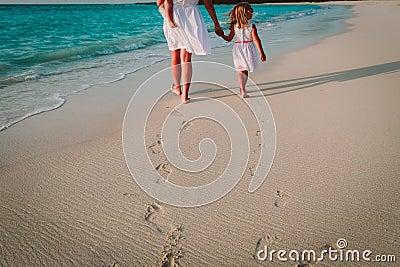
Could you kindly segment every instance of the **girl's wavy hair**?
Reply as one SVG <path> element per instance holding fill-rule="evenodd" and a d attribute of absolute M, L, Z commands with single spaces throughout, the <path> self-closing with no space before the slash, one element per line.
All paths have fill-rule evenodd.
<path fill-rule="evenodd" d="M 242 27 L 248 26 L 248 20 L 246 17 L 246 11 L 250 9 L 251 9 L 251 5 L 247 2 L 241 2 L 237 4 L 236 4 L 228 14 L 228 15 L 230 19 L 230 28 L 235 26 L 237 24 L 239 28 L 244 28 Z"/>

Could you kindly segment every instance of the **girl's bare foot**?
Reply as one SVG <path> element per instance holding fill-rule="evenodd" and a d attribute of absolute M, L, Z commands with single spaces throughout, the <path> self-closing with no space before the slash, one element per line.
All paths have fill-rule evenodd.
<path fill-rule="evenodd" d="M 241 92 L 241 97 L 244 98 L 248 98 L 249 97 L 247 93 L 248 92 Z"/>

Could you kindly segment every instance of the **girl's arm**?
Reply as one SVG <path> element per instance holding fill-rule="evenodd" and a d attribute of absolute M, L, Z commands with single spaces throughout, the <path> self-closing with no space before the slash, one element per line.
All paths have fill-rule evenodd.
<path fill-rule="evenodd" d="M 171 0 L 165 0 L 165 10 L 166 16 L 171 28 L 173 28 L 177 27 L 177 26 L 174 21 L 173 16 L 173 1 Z M 160 0 L 156 0 L 158 1 Z"/>
<path fill-rule="evenodd" d="M 260 39 L 258 35 L 257 30 L 255 25 L 253 25 L 252 30 L 252 37 L 258 50 L 260 54 L 260 58 L 262 62 L 266 61 L 266 56 L 263 49 Z"/>
<path fill-rule="evenodd" d="M 212 0 L 204 0 L 204 4 L 207 11 L 214 23 L 215 32 L 218 36 L 222 36 L 224 33 L 218 21 L 214 6 Z"/>
<path fill-rule="evenodd" d="M 224 34 L 220 36 L 226 41 L 230 42 L 233 38 L 235 34 L 233 25 L 232 27 L 228 28 L 230 29 L 230 32 L 228 36 L 224 36 L 226 35 Z"/>
<path fill-rule="evenodd" d="M 157 0 L 156 2 L 157 6 L 161 7 L 162 5 L 164 11 L 160 11 L 163 17 L 166 16 L 171 28 L 177 27 L 173 19 L 173 1 L 171 0 Z"/>

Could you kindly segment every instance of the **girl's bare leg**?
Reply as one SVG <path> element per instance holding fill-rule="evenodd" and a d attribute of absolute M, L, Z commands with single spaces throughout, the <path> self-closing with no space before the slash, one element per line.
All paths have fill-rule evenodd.
<path fill-rule="evenodd" d="M 248 97 L 246 90 L 246 86 L 248 78 L 248 71 L 246 70 L 244 71 L 238 71 L 238 80 L 240 88 L 240 92 L 243 99 L 244 98 Z"/>
<path fill-rule="evenodd" d="M 171 51 L 171 69 L 173 78 L 173 82 L 174 82 L 172 90 L 178 95 L 181 95 L 181 75 L 182 71 L 181 66 L 181 51 L 180 49 L 176 49 L 178 50 Z"/>
<path fill-rule="evenodd" d="M 189 94 L 189 90 L 192 77 L 192 65 L 191 60 L 192 54 L 186 51 L 186 49 L 181 49 L 181 58 L 184 64 L 183 63 L 182 70 L 182 84 L 183 88 L 181 98 L 182 103 L 186 103 L 189 99 L 188 94 Z"/>

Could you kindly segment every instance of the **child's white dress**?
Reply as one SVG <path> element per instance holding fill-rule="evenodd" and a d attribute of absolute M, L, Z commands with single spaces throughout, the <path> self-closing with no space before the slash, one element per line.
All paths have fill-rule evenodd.
<path fill-rule="evenodd" d="M 235 35 L 235 41 L 232 52 L 233 56 L 233 60 L 236 71 L 242 70 L 246 70 L 252 72 L 257 69 L 258 61 L 258 56 L 251 32 L 253 27 L 251 23 L 248 27 L 240 28 L 234 27 Z"/>
<path fill-rule="evenodd" d="M 193 53 L 197 55 L 211 54 L 211 45 L 207 29 L 198 6 L 198 0 L 173 0 L 173 13 L 174 21 L 177 27 L 173 28 L 170 27 L 165 15 L 163 24 L 164 34 L 170 51 L 185 48 L 189 53 Z"/>

